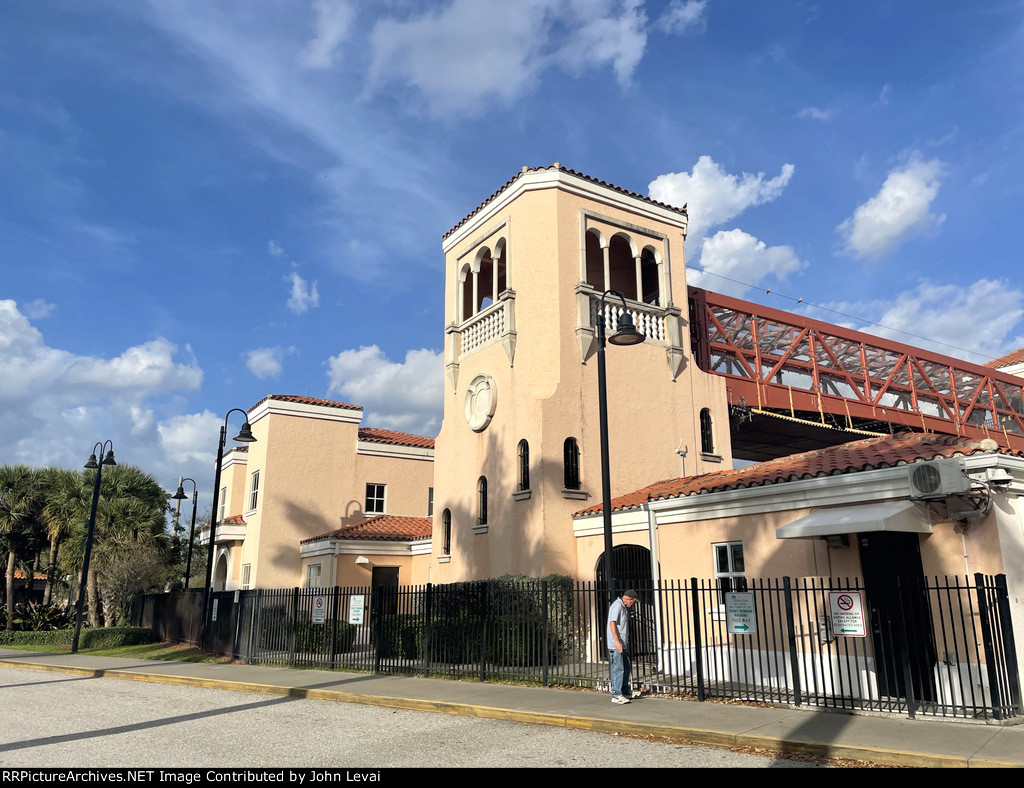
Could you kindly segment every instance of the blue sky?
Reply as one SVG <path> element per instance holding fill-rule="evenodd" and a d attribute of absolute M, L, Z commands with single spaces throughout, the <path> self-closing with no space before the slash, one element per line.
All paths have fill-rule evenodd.
<path fill-rule="evenodd" d="M 622 187 L 690 208 L 689 281 L 780 308 L 801 311 L 979 362 L 1024 345 L 1024 279 L 1018 253 L 1024 170 L 1024 4 L 1018 0 L 811 2 L 748 0 L 389 0 L 11 1 L 0 21 L 0 461 L 79 467 L 96 441 L 111 438 L 119 460 L 144 466 L 170 488 L 180 474 L 194 477 L 207 501 L 218 429 L 229 408 L 247 408 L 271 392 L 327 397 L 365 406 L 364 424 L 434 435 L 440 424 L 443 272 L 442 235 L 522 167 L 560 163 Z"/>

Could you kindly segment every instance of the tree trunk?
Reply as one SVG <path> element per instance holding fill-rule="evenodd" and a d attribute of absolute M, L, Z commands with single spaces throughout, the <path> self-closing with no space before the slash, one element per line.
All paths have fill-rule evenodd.
<path fill-rule="evenodd" d="M 8 558 L 6 576 L 6 609 L 7 613 L 6 628 L 9 631 L 13 629 L 14 600 L 14 577 L 16 556 L 13 550 L 10 550 Z"/>
<path fill-rule="evenodd" d="M 97 576 L 95 570 L 90 569 L 87 579 L 87 589 L 90 624 L 94 627 L 100 627 L 99 600 L 99 596 L 97 580 Z"/>
<path fill-rule="evenodd" d="M 59 542 L 59 537 L 51 538 L 48 563 L 46 583 L 44 589 L 43 604 L 47 605 L 51 603 L 53 598 L 54 572 L 56 571 L 56 564 Z"/>

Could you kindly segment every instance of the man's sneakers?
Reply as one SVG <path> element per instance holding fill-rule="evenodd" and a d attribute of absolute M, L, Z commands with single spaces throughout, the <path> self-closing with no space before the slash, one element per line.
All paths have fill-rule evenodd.
<path fill-rule="evenodd" d="M 611 700 L 613 703 L 620 704 L 626 704 L 630 703 L 630 698 L 620 695 L 612 696 Z"/>

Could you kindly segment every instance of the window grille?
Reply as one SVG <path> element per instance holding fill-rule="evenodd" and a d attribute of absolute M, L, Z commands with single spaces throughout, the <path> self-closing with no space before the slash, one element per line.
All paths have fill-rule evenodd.
<path fill-rule="evenodd" d="M 700 411 L 699 420 L 700 418 L 700 427 L 701 447 L 702 453 L 710 454 L 714 454 L 714 442 L 710 410 L 705 408 Z"/>
<path fill-rule="evenodd" d="M 443 541 L 442 550 L 444 555 L 450 555 L 451 551 L 451 510 L 445 509 L 442 514 L 442 527 Z"/>
<path fill-rule="evenodd" d="M 481 476 L 478 483 L 478 488 L 479 498 L 478 525 L 486 525 L 488 521 L 487 502 L 487 481 L 486 477 Z"/>
<path fill-rule="evenodd" d="M 581 485 L 580 476 L 580 455 L 578 445 L 574 438 L 567 438 L 564 443 L 564 488 L 571 490 L 579 490 Z"/>
<path fill-rule="evenodd" d="M 518 447 L 519 475 L 518 486 L 518 490 L 525 491 L 530 489 L 529 448 L 527 441 L 524 439 L 519 442 Z"/>

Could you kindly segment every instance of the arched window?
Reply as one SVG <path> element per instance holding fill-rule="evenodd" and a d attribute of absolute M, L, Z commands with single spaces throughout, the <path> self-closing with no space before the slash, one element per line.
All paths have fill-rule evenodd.
<path fill-rule="evenodd" d="M 486 525 L 488 521 L 487 502 L 487 481 L 485 476 L 480 476 L 478 483 L 478 525 Z"/>
<path fill-rule="evenodd" d="M 580 457 L 578 445 L 574 438 L 567 438 L 564 443 L 563 448 L 564 478 L 564 488 L 570 490 L 579 490 L 581 485 L 579 461 Z"/>
<path fill-rule="evenodd" d="M 622 293 L 626 299 L 637 300 L 637 271 L 632 245 L 628 237 L 622 234 L 617 234 L 611 238 L 609 246 L 609 282 L 607 287 Z"/>
<path fill-rule="evenodd" d="M 459 276 L 460 298 L 459 306 L 461 311 L 460 321 L 468 320 L 474 314 L 473 297 L 473 275 L 470 267 L 467 263 L 462 269 Z"/>
<path fill-rule="evenodd" d="M 496 279 L 496 292 L 498 297 L 508 289 L 508 276 L 507 255 L 506 250 L 507 244 L 503 238 L 495 247 L 493 256 Z"/>
<path fill-rule="evenodd" d="M 641 252 L 641 271 L 642 301 L 647 304 L 660 306 L 659 266 L 655 254 L 651 248 L 647 247 Z"/>
<path fill-rule="evenodd" d="M 525 491 L 530 489 L 529 462 L 529 447 L 526 439 L 519 441 L 518 448 L 519 478 L 518 481 L 518 490 Z"/>
<path fill-rule="evenodd" d="M 494 280 L 495 266 L 489 249 L 485 247 L 478 252 L 477 295 L 474 313 L 481 311 L 494 302 Z"/>
<path fill-rule="evenodd" d="M 604 277 L 604 256 L 599 233 L 593 230 L 586 232 L 585 240 L 586 282 L 595 289 L 602 292 L 606 289 Z"/>
<path fill-rule="evenodd" d="M 451 513 L 449 509 L 445 509 L 442 514 L 442 550 L 444 555 L 450 555 L 451 551 Z"/>
<path fill-rule="evenodd" d="M 714 440 L 712 422 L 710 410 L 706 408 L 701 410 L 699 415 L 700 425 L 701 452 L 707 454 L 714 454 Z"/>

